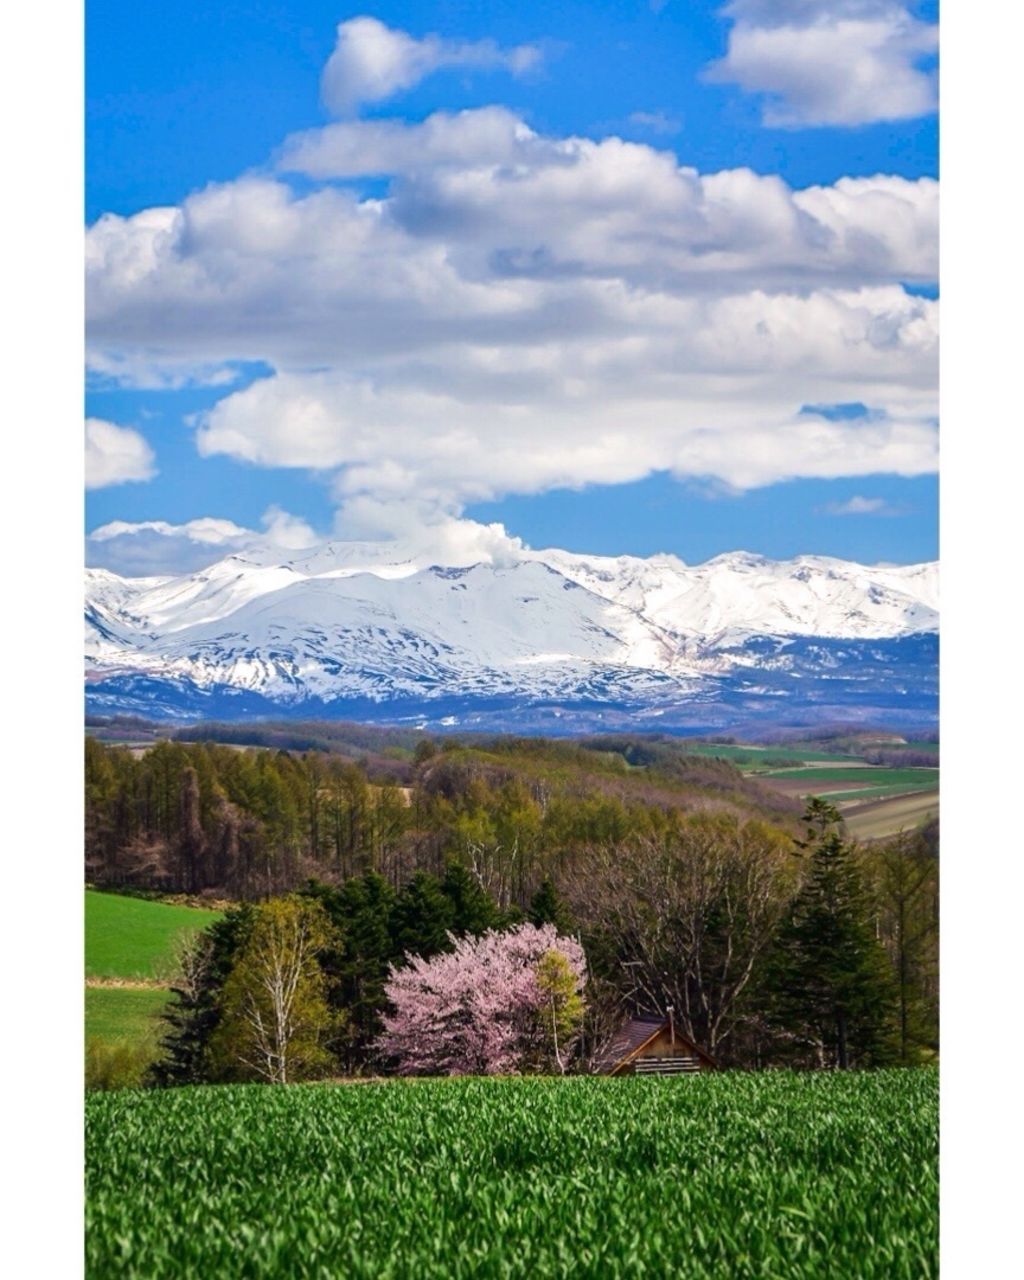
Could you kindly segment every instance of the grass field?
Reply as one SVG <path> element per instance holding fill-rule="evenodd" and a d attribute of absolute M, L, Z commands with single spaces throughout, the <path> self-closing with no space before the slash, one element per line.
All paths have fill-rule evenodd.
<path fill-rule="evenodd" d="M 127 979 L 161 979 L 167 975 L 168 967 L 172 962 L 175 939 L 184 931 L 205 928 L 217 918 L 218 913 L 142 899 L 88 890 L 85 894 L 85 957 L 87 977 L 113 977 Z"/>
<path fill-rule="evenodd" d="M 831 783 L 848 782 L 857 785 L 890 786 L 937 785 L 938 771 L 931 768 L 892 768 L 862 764 L 857 766 L 790 768 L 770 771 L 765 777 L 808 786 L 818 783 Z"/>
<path fill-rule="evenodd" d="M 768 746 L 763 747 L 741 744 L 717 744 L 696 743 L 685 745 L 688 753 L 728 760 L 745 772 L 760 770 L 782 762 L 798 765 L 803 763 L 838 764 L 855 761 L 857 757 L 841 754 L 833 755 L 814 750 Z"/>
<path fill-rule="evenodd" d="M 726 1073 L 681 1079 L 479 1079 L 279 1088 L 240 1086 L 94 1094 L 87 1099 L 87 1274 L 92 1280 L 175 1277 L 347 1277 L 377 1280 L 544 1277 L 681 1277 L 687 1280 L 824 1280 L 925 1280 L 937 1273 L 937 1072 L 923 1069 L 869 1073 Z"/>
<path fill-rule="evenodd" d="M 108 1043 L 130 1041 L 134 1043 L 155 1042 L 158 1030 L 156 1016 L 168 1001 L 168 991 L 161 987 L 135 988 L 105 987 L 87 987 L 85 993 L 85 1012 L 86 1040 L 98 1039 Z"/>
<path fill-rule="evenodd" d="M 166 984 L 173 964 L 175 943 L 181 933 L 207 927 L 219 913 L 113 894 L 87 890 L 85 894 L 86 989 L 85 1009 L 86 1082 L 89 1088 L 140 1083 L 149 1064 L 158 1056 L 161 1027 L 157 1016 L 170 997 Z"/>

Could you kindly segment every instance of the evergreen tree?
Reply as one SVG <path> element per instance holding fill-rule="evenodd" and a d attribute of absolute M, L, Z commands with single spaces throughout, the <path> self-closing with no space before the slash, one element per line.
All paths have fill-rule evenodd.
<path fill-rule="evenodd" d="M 457 936 L 478 935 L 500 924 L 500 916 L 496 905 L 480 884 L 476 877 L 463 864 L 449 860 L 441 884 L 441 891 L 451 902 L 453 911 L 450 929 Z"/>
<path fill-rule="evenodd" d="M 392 910 L 390 928 L 395 957 L 406 955 L 428 958 L 451 949 L 449 933 L 453 926 L 455 913 L 452 901 L 443 891 L 437 877 L 425 872 L 417 872 L 397 897 Z"/>
<path fill-rule="evenodd" d="M 567 935 L 573 933 L 573 924 L 568 906 L 556 889 L 551 879 L 546 877 L 541 883 L 531 900 L 527 914 L 527 920 L 537 926 L 548 924 L 555 925 L 559 933 Z"/>
<path fill-rule="evenodd" d="M 385 1002 L 384 989 L 392 960 L 396 959 L 390 929 L 395 894 L 389 883 L 379 874 L 371 872 L 348 880 L 339 888 L 311 882 L 303 892 L 320 903 L 340 936 L 340 944 L 334 949 L 328 949 L 320 957 L 321 966 L 329 978 L 330 999 L 333 1007 L 346 1013 L 345 1035 L 335 1049 L 350 1068 L 366 1062 L 370 1045 L 381 1032 L 380 1012 Z"/>
<path fill-rule="evenodd" d="M 893 982 L 888 960 L 872 926 L 870 899 L 851 844 L 843 839 L 840 813 L 832 806 L 814 797 L 806 810 L 807 837 L 800 844 L 808 859 L 806 877 L 779 932 L 768 982 L 776 1023 L 798 1040 L 818 1047 L 822 1066 L 830 1061 L 843 1070 L 853 1065 L 875 1065 L 890 1058 L 894 999 Z"/>
<path fill-rule="evenodd" d="M 169 1030 L 160 1042 L 165 1053 L 151 1068 L 149 1081 L 159 1087 L 204 1083 L 214 1078 L 208 1052 L 211 1038 L 220 1021 L 223 989 L 235 961 L 250 934 L 254 912 L 252 906 L 244 905 L 226 912 L 222 918 L 190 940 L 181 956 L 181 971 L 172 990 L 172 1000 L 161 1016 Z"/>

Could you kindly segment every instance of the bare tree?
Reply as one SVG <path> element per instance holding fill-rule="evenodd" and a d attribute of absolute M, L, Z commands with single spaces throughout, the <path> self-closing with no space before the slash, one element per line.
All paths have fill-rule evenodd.
<path fill-rule="evenodd" d="M 617 965 L 637 1007 L 662 1014 L 672 1004 L 683 1032 L 714 1053 L 732 1033 L 740 1000 L 750 983 L 794 887 L 794 870 L 786 836 L 761 822 L 740 823 L 729 815 L 696 815 L 665 836 L 646 839 L 624 848 L 594 850 L 568 886 L 576 915 L 599 940 L 612 966 Z"/>

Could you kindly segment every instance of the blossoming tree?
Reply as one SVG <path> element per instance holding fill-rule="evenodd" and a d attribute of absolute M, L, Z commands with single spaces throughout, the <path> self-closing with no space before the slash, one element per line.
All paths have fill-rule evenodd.
<path fill-rule="evenodd" d="M 452 938 L 453 949 L 428 960 L 412 956 L 404 967 L 392 969 L 385 993 L 393 1011 L 384 1017 L 384 1031 L 378 1046 L 383 1055 L 394 1060 L 401 1074 L 507 1074 L 528 1071 L 564 1071 L 579 1033 L 584 1007 L 582 992 L 586 978 L 584 951 L 575 940 L 559 935 L 553 925 L 524 924 L 505 932 L 489 931 L 478 937 Z"/>

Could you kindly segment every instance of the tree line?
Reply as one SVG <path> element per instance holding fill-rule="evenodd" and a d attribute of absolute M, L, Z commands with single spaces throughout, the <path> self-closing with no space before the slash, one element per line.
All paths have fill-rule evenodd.
<path fill-rule="evenodd" d="M 762 822 L 721 814 L 688 815 L 669 831 L 597 846 L 537 887 L 524 907 L 500 902 L 470 865 L 451 859 L 440 876 L 420 869 L 399 889 L 372 868 L 333 885 L 312 880 L 295 893 L 233 908 L 190 947 L 167 1019 L 166 1056 L 155 1068 L 158 1083 L 271 1078 L 266 1038 L 259 1047 L 253 1029 L 273 1021 L 252 994 L 282 988 L 267 955 L 284 949 L 279 930 L 304 928 L 309 944 L 296 972 L 295 1060 L 289 1076 L 437 1069 L 438 1062 L 515 1062 L 584 1071 L 599 1058 L 625 1014 L 664 1013 L 671 1004 L 679 1028 L 726 1066 L 852 1067 L 925 1061 L 937 1051 L 937 874 L 934 830 L 863 850 L 846 838 L 838 812 L 823 801 L 811 801 L 798 839 Z M 530 1004 L 511 972 L 506 951 L 523 928 L 550 929 L 549 944 L 530 961 L 546 963 L 554 1041 L 538 1040 L 535 1023 L 521 1059 L 508 1059 L 504 1040 L 486 1057 L 481 1019 L 500 1028 L 522 1025 L 522 1009 L 537 1009 L 538 977 L 532 970 Z M 478 967 L 484 954 L 496 966 L 483 1003 L 469 999 L 483 980 L 454 964 L 460 956 Z M 581 960 L 574 972 L 587 977 L 579 992 L 550 954 L 559 950 Z M 504 991 L 520 1002 L 503 1011 Z M 467 1026 L 478 1036 L 467 1048 Z"/>
<path fill-rule="evenodd" d="M 375 870 L 397 888 L 419 869 L 441 874 L 451 858 L 469 865 L 500 905 L 524 907 L 544 876 L 564 871 L 582 849 L 617 847 L 627 840 L 662 840 L 678 827 L 684 812 L 708 801 L 745 812 L 769 812 L 774 804 L 782 821 L 793 817 L 788 801 L 751 786 L 726 762 L 693 760 L 684 768 L 653 745 L 622 747 L 623 754 L 544 742 L 510 741 L 484 755 L 461 748 L 437 750 L 425 739 L 402 770 L 408 784 L 399 785 L 342 756 L 318 751 L 240 750 L 221 744 L 162 741 L 140 753 L 87 738 L 85 771 L 86 873 L 96 885 L 254 900 L 290 891 L 311 878 L 334 882 Z"/>

